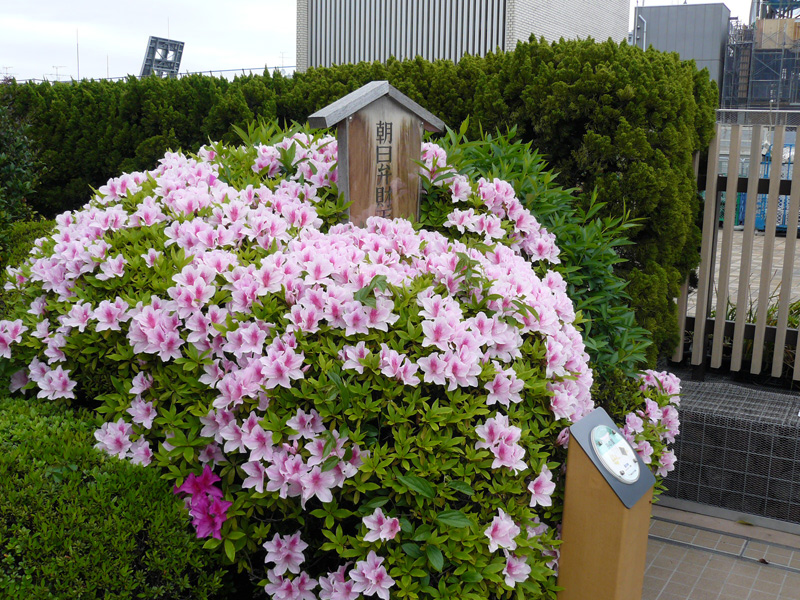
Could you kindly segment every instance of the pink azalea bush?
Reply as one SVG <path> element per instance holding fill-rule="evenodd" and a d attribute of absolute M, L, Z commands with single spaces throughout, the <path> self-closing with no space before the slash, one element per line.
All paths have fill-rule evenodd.
<path fill-rule="evenodd" d="M 592 375 L 576 315 L 562 276 L 549 268 L 560 261 L 556 240 L 517 199 L 513 187 L 500 179 L 472 181 L 449 168 L 442 148 L 424 144 L 422 174 L 450 206 L 444 231 L 430 231 L 401 220 L 370 219 L 363 229 L 342 221 L 344 208 L 338 195 L 335 139 L 301 133 L 254 148 L 203 148 L 196 157 L 170 152 L 151 173 L 129 173 L 108 182 L 82 210 L 59 215 L 53 236 L 39 240 L 28 262 L 10 271 L 6 288 L 18 294 L 16 314 L 0 324 L 0 355 L 14 391 L 95 406 L 108 422 L 95 434 L 98 449 L 139 464 L 156 466 L 172 479 L 199 537 L 243 567 L 251 567 L 269 596 L 278 600 L 431 597 L 553 597 L 566 427 L 592 410 Z M 674 385 L 667 376 L 648 373 L 642 383 L 658 391 L 642 411 L 627 416 L 624 431 L 661 474 L 672 466 L 665 445 L 677 431 L 677 416 L 668 400 Z M 105 377 L 107 388 L 96 398 L 91 391 Z"/>

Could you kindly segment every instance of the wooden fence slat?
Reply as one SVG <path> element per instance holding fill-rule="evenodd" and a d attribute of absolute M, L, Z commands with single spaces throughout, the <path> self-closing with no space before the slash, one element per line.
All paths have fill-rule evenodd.
<path fill-rule="evenodd" d="M 719 368 L 722 363 L 722 357 L 724 336 L 716 333 L 723 331 L 727 317 L 729 283 L 733 248 L 734 227 L 736 216 L 737 192 L 739 169 L 740 142 L 742 126 L 738 124 L 733 124 L 731 130 L 727 179 L 725 213 L 722 238 L 719 274 L 717 278 L 716 313 L 712 350 L 711 368 Z"/>
<path fill-rule="evenodd" d="M 671 359 L 674 363 L 683 361 L 684 343 L 684 337 L 686 328 L 689 288 L 689 278 L 688 274 L 685 280 L 681 287 L 677 303 L 679 340 Z M 693 169 L 695 182 L 697 181 L 699 173 L 700 157 L 700 152 L 695 152 L 693 159 Z"/>
<path fill-rule="evenodd" d="M 705 197 L 703 223 L 703 235 L 701 245 L 701 258 L 698 270 L 698 286 L 695 324 L 691 362 L 693 366 L 702 364 L 705 354 L 705 338 L 706 316 L 708 312 L 710 281 L 713 270 L 714 246 L 716 242 L 716 224 L 718 199 L 716 182 L 719 163 L 720 124 L 715 124 L 715 134 L 711 141 L 709 148 L 707 174 L 707 183 Z"/>
<path fill-rule="evenodd" d="M 764 348 L 764 342 L 769 296 L 769 289 L 771 277 L 777 216 L 778 200 L 778 189 L 780 184 L 785 126 L 776 126 L 773 133 L 773 137 L 770 182 L 766 215 L 765 236 L 760 279 L 758 303 L 756 309 L 756 331 L 753 346 L 753 356 L 751 366 L 751 374 L 760 374 Z"/>
<path fill-rule="evenodd" d="M 739 278 L 739 286 L 736 304 L 736 311 L 734 333 L 732 346 L 731 371 L 737 372 L 741 369 L 744 341 L 745 324 L 747 320 L 750 298 L 749 282 L 751 273 L 752 256 L 755 231 L 755 220 L 757 208 L 757 188 L 761 166 L 761 149 L 762 125 L 753 125 L 752 130 L 749 165 L 749 174 L 747 187 L 742 251 Z"/>
<path fill-rule="evenodd" d="M 787 217 L 787 226 L 778 313 L 777 332 L 774 348 L 771 377 L 780 377 L 782 373 L 784 354 L 788 324 L 788 316 L 792 293 L 792 285 L 796 245 L 798 217 L 800 212 L 800 180 L 793 180 L 790 197 L 790 202 Z"/>

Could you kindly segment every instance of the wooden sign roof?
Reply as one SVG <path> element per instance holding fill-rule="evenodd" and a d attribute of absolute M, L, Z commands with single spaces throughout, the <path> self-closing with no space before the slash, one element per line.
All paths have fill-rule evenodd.
<path fill-rule="evenodd" d="M 381 97 L 388 96 L 422 121 L 426 130 L 440 132 L 444 130 L 445 123 L 385 81 L 374 81 L 367 84 L 309 116 L 309 125 L 313 128 L 326 128 L 338 124 Z"/>

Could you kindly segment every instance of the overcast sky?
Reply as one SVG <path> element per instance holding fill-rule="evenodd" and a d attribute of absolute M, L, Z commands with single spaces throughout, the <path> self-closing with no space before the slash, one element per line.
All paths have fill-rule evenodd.
<path fill-rule="evenodd" d="M 251 68 L 260 71 L 266 66 L 295 65 L 296 0 L 133 0 L 129 2 L 114 0 L 0 0 L 0 77 L 6 73 L 19 79 L 59 79 L 78 78 L 78 57 L 81 78 L 119 77 L 139 74 L 149 36 L 168 37 L 185 43 L 180 72 Z M 726 0 L 733 15 L 745 21 L 749 12 L 750 0 Z M 681 4 L 684 0 L 646 0 L 646 6 Z M 689 0 L 689 4 L 706 3 L 711 0 Z M 638 0 L 631 0 L 632 8 Z"/>
<path fill-rule="evenodd" d="M 149 36 L 168 37 L 185 43 L 180 72 L 269 67 L 295 64 L 295 40 L 296 0 L 135 0 L 128 2 L 112 0 L 0 0 L 0 77 L 6 73 L 20 79 L 56 79 L 56 70 L 60 79 L 78 78 L 78 56 L 80 57 L 80 78 L 139 75 Z"/>

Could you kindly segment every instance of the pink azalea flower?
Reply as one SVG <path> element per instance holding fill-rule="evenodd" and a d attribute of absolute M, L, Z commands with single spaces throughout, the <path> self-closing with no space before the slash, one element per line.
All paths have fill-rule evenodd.
<path fill-rule="evenodd" d="M 511 588 L 515 587 L 516 583 L 521 583 L 527 580 L 532 568 L 527 564 L 526 557 L 518 557 L 513 554 L 507 554 L 507 562 L 503 572 L 505 584 Z"/>
<path fill-rule="evenodd" d="M 272 432 L 265 431 L 258 423 L 247 432 L 242 434 L 242 441 L 246 448 L 250 449 L 250 461 L 259 461 L 264 460 L 269 462 L 272 458 L 273 452 L 272 439 Z"/>
<path fill-rule="evenodd" d="M 390 597 L 389 590 L 395 583 L 386 570 L 382 565 L 384 559 L 378 556 L 374 551 L 370 551 L 366 560 L 357 562 L 354 569 L 350 572 L 350 576 L 354 583 L 353 591 L 369 596 L 376 595 L 383 600 L 389 600 Z"/>
<path fill-rule="evenodd" d="M 300 481 L 302 488 L 302 503 L 304 507 L 307 500 L 314 496 L 324 503 L 333 501 L 331 490 L 335 485 L 335 475 L 330 471 L 322 471 L 319 466 L 314 466 L 309 472 L 301 477 Z"/>
<path fill-rule="evenodd" d="M 241 487 L 244 489 L 255 488 L 256 492 L 263 493 L 264 489 L 264 480 L 266 471 L 263 465 L 260 461 L 250 461 L 241 466 L 243 470 L 248 476 L 243 482 Z"/>
<path fill-rule="evenodd" d="M 60 398 L 76 398 L 73 392 L 76 382 L 69 379 L 70 370 L 64 370 L 59 366 L 53 370 L 46 370 L 40 378 L 35 380 L 40 390 L 36 396 L 40 398 L 45 398 L 53 400 Z"/>
<path fill-rule="evenodd" d="M 265 563 L 275 563 L 275 568 L 271 570 L 275 575 L 282 575 L 288 571 L 299 575 L 301 566 L 304 561 L 303 551 L 309 546 L 300 538 L 299 530 L 296 534 L 283 536 L 276 534 L 271 541 L 264 542 L 263 546 L 267 552 L 265 559 Z"/>
<path fill-rule="evenodd" d="M 399 518 L 386 518 L 380 508 L 376 508 L 372 515 L 363 517 L 362 521 L 368 531 L 363 540 L 370 543 L 378 540 L 389 541 L 393 539 L 400 530 Z"/>
<path fill-rule="evenodd" d="M 124 273 L 124 266 L 127 262 L 122 254 L 118 254 L 118 255 L 101 263 L 100 266 L 101 273 L 97 274 L 96 277 L 99 280 L 108 280 L 117 277 L 121 277 Z"/>
<path fill-rule="evenodd" d="M 319 577 L 319 584 L 321 588 L 319 595 L 320 600 L 356 600 L 361 594 L 353 590 L 354 582 L 346 579 L 345 573 L 347 566 L 342 566 L 336 571 L 331 573 L 326 577 Z"/>
<path fill-rule="evenodd" d="M 145 402 L 138 398 L 136 398 L 126 412 L 133 416 L 133 422 L 141 425 L 146 429 L 151 429 L 153 421 L 157 414 L 152 402 Z"/>
<path fill-rule="evenodd" d="M 489 539 L 489 549 L 492 553 L 500 548 L 504 548 L 512 551 L 516 549 L 517 545 L 514 538 L 519 535 L 521 530 L 514 522 L 512 518 L 505 513 L 502 509 L 498 509 L 498 516 L 495 516 L 490 526 L 486 529 L 484 533 Z"/>
<path fill-rule="evenodd" d="M 656 472 L 658 476 L 664 477 L 675 468 L 676 457 L 673 450 L 665 450 L 662 454 L 659 460 Z"/>
<path fill-rule="evenodd" d="M 289 419 L 286 425 L 298 433 L 289 436 L 288 440 L 294 440 L 302 438 L 310 440 L 314 440 L 325 429 L 321 418 L 318 412 L 313 409 L 308 413 L 298 408 L 297 412 L 294 417 Z"/>
<path fill-rule="evenodd" d="M 531 493 L 530 507 L 535 507 L 537 504 L 541 506 L 552 506 L 552 500 L 551 496 L 556 487 L 552 480 L 552 474 L 546 465 L 544 465 L 539 475 L 528 485 L 528 489 Z"/>
<path fill-rule="evenodd" d="M 143 438 L 141 438 L 133 443 L 130 448 L 131 460 L 132 463 L 144 466 L 148 466 L 152 460 L 153 454 L 148 441 Z"/>

